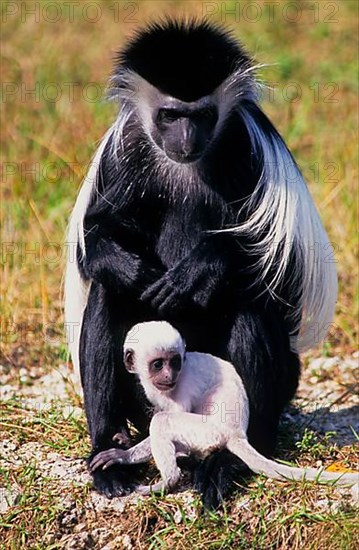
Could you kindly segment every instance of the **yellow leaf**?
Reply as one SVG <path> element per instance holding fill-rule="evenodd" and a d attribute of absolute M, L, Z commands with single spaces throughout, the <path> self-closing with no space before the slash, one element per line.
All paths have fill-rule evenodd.
<path fill-rule="evenodd" d="M 341 462 L 337 461 L 339 462 L 335 462 L 326 468 L 326 471 L 342 473 L 356 473 L 356 471 L 351 469 L 347 467 Z"/>

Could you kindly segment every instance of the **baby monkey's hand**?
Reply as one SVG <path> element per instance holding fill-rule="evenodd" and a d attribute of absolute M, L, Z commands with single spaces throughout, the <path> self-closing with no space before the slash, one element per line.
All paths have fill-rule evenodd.
<path fill-rule="evenodd" d="M 129 457 L 127 451 L 122 449 L 116 448 L 113 448 L 106 450 L 99 453 L 92 459 L 89 465 L 90 472 L 94 472 L 96 469 L 101 468 L 104 470 L 115 464 L 128 464 Z"/>

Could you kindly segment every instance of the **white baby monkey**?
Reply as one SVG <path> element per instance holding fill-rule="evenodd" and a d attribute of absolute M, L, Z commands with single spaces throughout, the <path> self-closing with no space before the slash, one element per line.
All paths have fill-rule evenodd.
<path fill-rule="evenodd" d="M 299 468 L 284 465 L 264 457 L 251 446 L 246 436 L 249 419 L 249 405 L 247 395 L 241 379 L 232 364 L 209 354 L 185 351 L 185 343 L 179 332 L 166 321 L 155 321 L 137 324 L 129 331 L 124 344 L 124 363 L 127 370 L 137 375 L 149 401 L 156 407 L 150 426 L 150 436 L 130 449 L 125 450 L 114 448 L 98 453 L 90 464 L 91 471 L 100 468 L 106 469 L 115 464 L 131 464 L 147 462 L 153 457 L 163 479 L 151 486 L 140 485 L 136 490 L 142 494 L 165 491 L 175 487 L 180 477 L 180 472 L 175 456 L 193 453 L 203 458 L 217 449 L 227 449 L 240 458 L 253 472 L 281 480 L 311 480 L 319 482 L 333 482 L 337 484 L 350 486 L 358 484 L 358 474 L 352 473 L 339 474 L 311 468 Z"/>

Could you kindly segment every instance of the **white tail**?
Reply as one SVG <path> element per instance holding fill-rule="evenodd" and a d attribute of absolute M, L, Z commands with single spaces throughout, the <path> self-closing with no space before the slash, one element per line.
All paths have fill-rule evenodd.
<path fill-rule="evenodd" d="M 319 483 L 326 483 L 331 482 L 338 485 L 351 486 L 359 484 L 359 474 L 355 473 L 339 473 L 329 472 L 313 468 L 303 468 L 287 466 L 266 458 L 256 451 L 250 444 L 247 439 L 235 437 L 229 440 L 227 447 L 231 452 L 243 460 L 248 467 L 256 473 L 265 475 L 271 478 L 281 480 L 289 480 L 302 481 L 304 480 L 315 481 Z"/>

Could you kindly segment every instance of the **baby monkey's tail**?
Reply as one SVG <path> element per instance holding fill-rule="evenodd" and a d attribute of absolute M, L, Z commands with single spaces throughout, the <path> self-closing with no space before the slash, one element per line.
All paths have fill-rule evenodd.
<path fill-rule="evenodd" d="M 270 478 L 281 480 L 292 480 L 299 481 L 308 480 L 320 483 L 326 483 L 331 482 L 337 485 L 352 486 L 359 485 L 359 473 L 335 473 L 313 468 L 303 468 L 288 466 L 266 458 L 254 449 L 250 444 L 246 438 L 237 438 L 230 439 L 227 445 L 228 450 L 240 458 L 250 469 L 256 473 L 265 475 Z"/>

